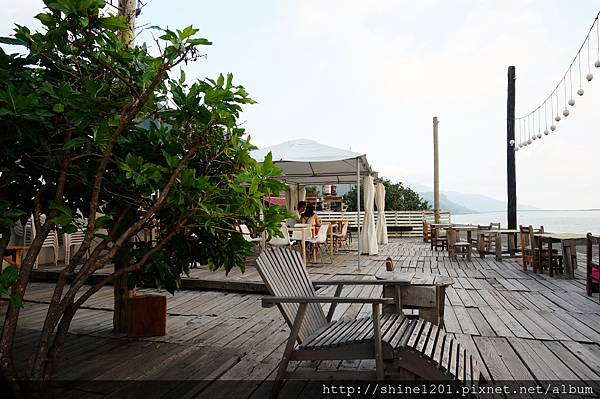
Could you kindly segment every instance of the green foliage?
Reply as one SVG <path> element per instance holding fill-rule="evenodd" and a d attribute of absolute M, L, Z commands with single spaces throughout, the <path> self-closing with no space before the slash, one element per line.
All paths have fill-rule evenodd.
<path fill-rule="evenodd" d="M 385 211 L 412 211 L 425 210 L 429 208 L 427 201 L 423 200 L 417 193 L 408 187 L 405 187 L 401 182 L 397 183 L 393 183 L 388 180 L 384 180 L 383 182 L 386 191 L 385 198 Z M 356 211 L 356 188 L 353 188 L 343 197 L 344 201 L 348 206 L 348 211 Z M 361 209 L 364 209 L 364 199 L 361 195 Z"/>
<path fill-rule="evenodd" d="M 0 274 L 0 297 L 9 297 L 10 303 L 11 306 L 19 308 L 22 307 L 22 302 L 20 298 L 10 293 L 10 288 L 18 278 L 18 274 L 19 272 L 17 266 L 13 265 L 8 265 Z"/>
<path fill-rule="evenodd" d="M 158 231 L 158 239 L 151 243 L 125 242 L 115 258 L 127 264 L 138 262 L 158 245 L 163 247 L 140 266 L 140 270 L 130 275 L 131 285 L 157 284 L 171 291 L 179 287 L 179 277 L 195 262 L 207 263 L 214 269 L 244 268 L 244 258 L 252 248 L 234 228 L 241 222 L 258 232 L 276 233 L 287 214 L 282 207 L 265 208 L 260 198 L 283 191 L 283 185 L 272 178 L 280 173 L 269 156 L 261 166 L 248 155 L 253 148 L 245 131 L 237 123 L 243 106 L 254 103 L 242 85 L 235 84 L 231 74 L 188 83 L 182 70 L 173 76 L 177 65 L 197 60 L 201 54 L 198 47 L 212 44 L 206 39 L 197 37 L 198 30 L 190 26 L 180 30 L 154 28 L 162 41 L 161 54 L 153 56 L 144 44 L 129 49 L 119 40 L 118 33 L 125 25 L 120 17 L 100 15 L 104 0 L 44 0 L 49 11 L 36 17 L 44 26 L 44 32 L 31 32 L 27 27 L 17 26 L 13 36 L 0 39 L 2 43 L 21 46 L 21 54 L 8 54 L 0 47 L 0 144 L 3 161 L 0 165 L 0 224 L 10 225 L 16 218 L 34 212 L 34 198 L 39 198 L 41 212 L 52 216 L 50 220 L 66 233 L 84 228 L 90 209 L 98 213 L 94 236 L 113 245 L 120 234 L 147 215 L 152 215 L 135 233 L 152 229 Z M 64 193 L 57 193 L 62 172 L 67 172 Z M 94 184 L 100 184 L 98 203 L 92 202 Z M 108 160 L 105 169 L 99 167 L 104 156 Z M 163 193 L 166 197 L 156 206 Z"/>

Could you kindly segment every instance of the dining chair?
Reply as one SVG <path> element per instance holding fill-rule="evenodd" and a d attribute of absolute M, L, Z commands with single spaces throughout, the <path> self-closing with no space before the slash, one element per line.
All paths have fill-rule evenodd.
<path fill-rule="evenodd" d="M 322 246 L 327 243 L 328 233 L 330 225 L 329 223 L 323 223 L 319 228 L 316 236 L 308 240 L 307 241 L 311 248 L 311 253 L 316 250 L 316 254 L 320 254 L 322 259 Z M 330 263 L 333 263 L 333 259 L 330 252 Z"/>
<path fill-rule="evenodd" d="M 296 242 L 290 239 L 289 231 L 284 221 L 283 223 L 282 221 L 280 230 L 283 235 L 283 237 L 272 236 L 270 240 L 268 242 L 269 245 L 274 246 L 290 246 L 290 247 Z"/>

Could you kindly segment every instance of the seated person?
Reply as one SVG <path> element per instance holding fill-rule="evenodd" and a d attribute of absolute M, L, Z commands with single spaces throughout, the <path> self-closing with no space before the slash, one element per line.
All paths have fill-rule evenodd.
<path fill-rule="evenodd" d="M 304 213 L 306 209 L 306 202 L 304 201 L 299 201 L 297 206 L 297 210 L 292 211 L 293 216 L 292 218 L 288 218 L 286 222 L 287 226 L 290 227 L 294 227 L 295 224 L 300 222 L 302 213 Z"/>
<path fill-rule="evenodd" d="M 305 210 L 301 215 L 301 222 L 313 226 L 318 227 L 322 224 L 318 216 L 315 212 L 312 203 L 307 203 L 306 206 Z"/>

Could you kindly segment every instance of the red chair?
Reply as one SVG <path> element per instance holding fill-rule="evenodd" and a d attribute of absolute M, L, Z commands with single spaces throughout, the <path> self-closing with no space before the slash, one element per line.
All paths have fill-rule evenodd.
<path fill-rule="evenodd" d="M 593 292 L 600 292 L 600 236 L 593 236 L 590 232 L 587 235 L 587 296 L 592 295 Z M 598 249 L 598 253 L 596 253 L 596 261 L 593 261 L 593 246 L 596 245 Z M 593 289 L 596 284 L 596 290 Z M 600 293 L 599 295 L 599 302 L 600 300 Z"/>

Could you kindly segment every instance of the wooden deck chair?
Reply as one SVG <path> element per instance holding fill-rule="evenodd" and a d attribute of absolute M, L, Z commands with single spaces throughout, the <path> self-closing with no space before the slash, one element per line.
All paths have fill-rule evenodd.
<path fill-rule="evenodd" d="M 380 315 L 382 305 L 395 303 L 392 298 L 341 297 L 344 285 L 380 285 L 382 281 L 374 280 L 318 281 L 317 286 L 337 286 L 333 297 L 318 296 L 298 253 L 286 248 L 268 248 L 257 259 L 258 271 L 272 296 L 261 299 L 263 307 L 278 306 L 291 331 L 276 376 L 271 397 L 276 397 L 284 379 L 334 379 L 353 380 L 417 379 L 453 381 L 470 386 L 479 382 L 480 374 L 476 361 L 460 344 L 435 325 L 422 319 L 408 319 L 403 314 L 395 313 Z M 312 360 L 357 360 L 375 359 L 375 370 L 339 371 L 288 371 L 289 361 Z M 332 321 L 335 308 L 339 303 L 372 305 L 372 316 L 353 320 Z M 386 284 L 407 284 L 406 280 L 395 282 L 387 280 Z M 330 304 L 327 315 L 325 315 L 321 304 Z"/>

